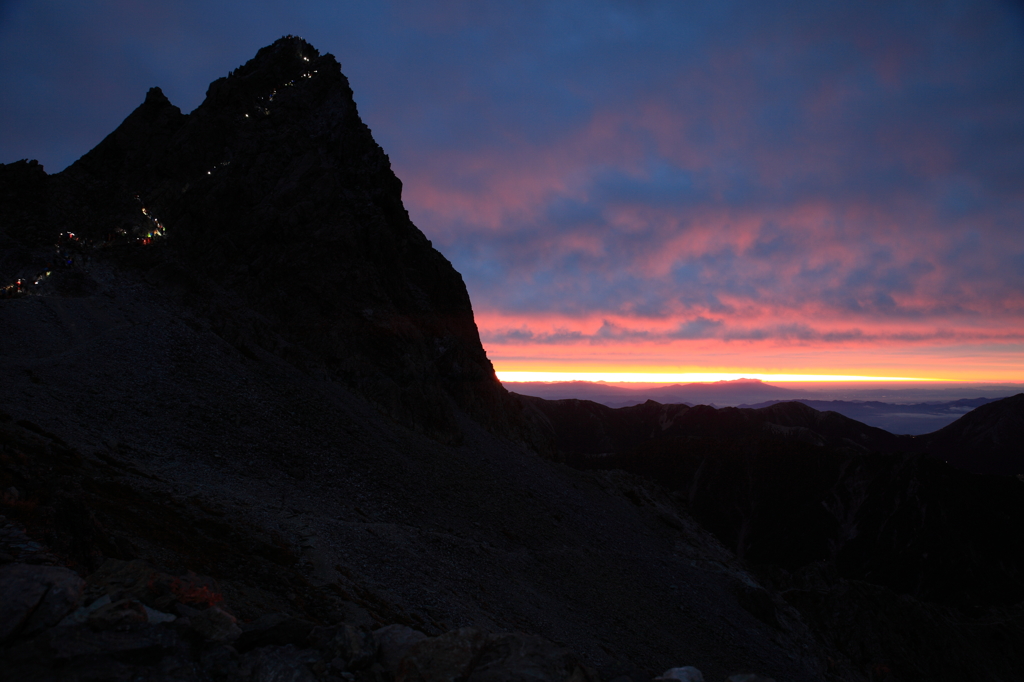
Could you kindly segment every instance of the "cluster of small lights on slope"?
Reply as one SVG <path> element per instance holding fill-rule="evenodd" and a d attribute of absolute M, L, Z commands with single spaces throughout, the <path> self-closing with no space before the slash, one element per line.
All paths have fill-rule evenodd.
<path fill-rule="evenodd" d="M 0 287 L 0 299 L 19 297 L 30 293 L 30 288 L 41 284 L 59 269 L 67 270 L 86 265 L 95 251 L 120 244 L 149 245 L 166 236 L 167 230 L 160 220 L 149 211 L 145 206 L 141 206 L 141 212 L 148 224 L 145 230 L 136 230 L 132 236 L 123 228 L 118 228 L 109 233 L 103 242 L 97 243 L 68 231 L 60 233 L 55 244 L 55 257 L 43 272 L 29 278 L 19 278 L 13 283 Z M 136 195 L 135 199 L 141 203 L 141 199 Z"/>
<path fill-rule="evenodd" d="M 257 96 L 257 101 L 265 101 L 268 103 L 272 102 L 279 89 L 275 88 L 266 96 Z M 271 112 L 267 107 L 258 104 L 254 107 L 258 113 L 264 116 L 269 116 Z M 312 79 L 314 75 L 319 71 L 315 69 L 301 74 L 300 78 L 305 78 Z M 290 87 L 296 85 L 296 80 L 292 80 L 283 84 L 278 87 Z M 302 56 L 303 61 L 310 62 L 309 57 Z M 243 118 L 250 118 L 249 114 L 245 113 Z"/>
<path fill-rule="evenodd" d="M 149 228 L 140 234 L 130 237 L 127 231 L 121 228 L 108 235 L 107 240 L 100 244 L 95 244 L 77 237 L 74 233 L 66 232 L 60 235 L 57 246 L 59 267 L 74 268 L 76 261 L 74 256 L 69 255 L 66 246 L 73 245 L 81 255 L 80 261 L 88 257 L 89 251 L 123 242 L 126 237 L 129 243 L 148 245 L 166 236 L 166 227 L 143 205 L 140 210 L 149 223 Z M 30 279 L 19 278 L 13 283 L 0 288 L 0 298 L 9 298 L 28 293 L 28 286 L 39 285 L 53 273 L 53 267 L 49 269 Z M 275 87 L 266 97 L 258 96 L 257 100 L 271 102 L 278 91 Z M 319 71 L 315 69 L 302 74 L 301 78 L 311 79 Z M 226 161 L 205 172 L 209 177 L 217 168 L 229 165 L 230 161 Z M 256 109 L 264 115 L 270 115 L 270 109 L 257 105 Z M 295 85 L 296 81 L 292 80 L 279 87 L 290 87 Z M 309 56 L 302 56 L 303 61 L 310 62 Z M 141 202 L 140 196 L 136 195 L 135 199 Z M 250 118 L 247 112 L 243 117 Z"/>

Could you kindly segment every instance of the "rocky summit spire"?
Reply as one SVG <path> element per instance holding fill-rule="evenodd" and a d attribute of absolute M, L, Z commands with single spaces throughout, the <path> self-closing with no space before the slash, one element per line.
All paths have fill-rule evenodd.
<path fill-rule="evenodd" d="M 359 117 L 351 89 L 336 59 L 289 35 L 260 50 L 254 58 L 210 85 L 205 101 L 189 115 L 182 114 L 156 87 L 113 133 L 55 179 L 81 232 L 100 236 L 116 225 L 124 231 L 136 224 L 155 233 L 138 212 L 146 207 L 145 220 L 159 220 L 159 236 L 166 234 L 167 256 L 200 280 L 228 290 L 254 308 L 267 323 L 261 330 L 225 321 L 223 334 L 232 341 L 302 358 L 309 368 L 355 387 L 397 419 L 447 440 L 459 439 L 454 410 L 460 410 L 501 431 L 511 428 L 508 415 L 516 413 L 482 348 L 463 279 L 412 223 L 401 201 L 401 183 L 392 171 L 388 158 Z"/>

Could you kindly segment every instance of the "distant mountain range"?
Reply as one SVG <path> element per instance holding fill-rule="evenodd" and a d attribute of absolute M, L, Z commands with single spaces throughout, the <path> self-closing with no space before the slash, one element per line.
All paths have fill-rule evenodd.
<path fill-rule="evenodd" d="M 626 407 L 652 400 L 663 404 L 708 405 L 719 407 L 729 406 L 759 408 L 786 401 L 797 401 L 821 411 L 833 411 L 866 424 L 897 434 L 918 435 L 930 433 L 947 426 L 969 411 L 1005 396 L 1006 391 L 996 391 L 994 397 L 977 397 L 905 403 L 866 399 L 870 396 L 881 394 L 911 397 L 921 392 L 881 391 L 877 389 L 863 389 L 864 399 L 830 400 L 815 392 L 784 388 L 753 379 L 709 383 L 697 383 L 638 389 L 593 382 L 535 382 L 511 383 L 506 386 L 515 393 L 553 400 L 570 399 L 589 400 L 610 407 Z M 853 388 L 843 393 L 859 395 Z"/>
<path fill-rule="evenodd" d="M 833 411 L 866 424 L 883 429 L 895 434 L 920 435 L 933 432 L 952 423 L 975 408 L 999 400 L 995 398 L 981 397 L 938 403 L 894 404 L 875 401 L 833 401 L 800 399 L 796 401 L 820 411 Z M 742 406 L 756 408 L 764 407 L 784 401 L 767 401 L 767 402 Z"/>
<path fill-rule="evenodd" d="M 553 400 L 570 399 L 590 400 L 612 407 L 625 407 L 651 400 L 664 404 L 706 404 L 716 406 L 732 406 L 776 400 L 791 400 L 801 397 L 810 397 L 807 392 L 783 388 L 754 379 L 740 379 L 710 383 L 692 383 L 639 389 L 592 382 L 526 382 L 506 384 L 506 388 L 516 393 Z"/>
<path fill-rule="evenodd" d="M 812 402 L 829 408 L 839 405 L 868 412 L 878 409 L 884 417 L 888 408 L 908 408 L 911 418 L 936 405 L 899 406 L 876 403 L 849 403 L 842 401 L 775 401 L 759 406 L 713 408 L 705 405 L 664 404 L 651 400 L 637 405 L 615 409 L 593 401 L 573 399 L 549 400 L 519 395 L 527 416 L 557 450 L 570 457 L 601 458 L 614 454 L 633 463 L 654 442 L 693 443 L 695 439 L 754 441 L 780 438 L 820 447 L 826 447 L 860 455 L 870 452 L 931 457 L 975 474 L 1024 475 L 1024 392 L 1015 396 L 994 400 L 984 398 L 948 404 L 965 411 L 949 426 L 921 435 L 897 434 L 846 415 L 835 409 L 818 409 Z M 983 401 L 975 410 L 970 407 Z"/>

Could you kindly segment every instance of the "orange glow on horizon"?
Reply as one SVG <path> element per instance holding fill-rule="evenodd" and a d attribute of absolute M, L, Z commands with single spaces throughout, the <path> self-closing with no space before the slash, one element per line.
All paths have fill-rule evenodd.
<path fill-rule="evenodd" d="M 934 378 L 848 375 L 808 374 L 719 373 L 701 372 L 679 373 L 609 372 L 577 372 L 497 371 L 497 377 L 503 382 L 569 382 L 573 381 L 619 383 L 669 384 L 684 383 L 701 383 L 753 379 L 773 383 L 796 382 L 934 382 L 944 380 Z"/>
<path fill-rule="evenodd" d="M 953 383 L 1024 384 L 1024 353 L 1017 347 L 982 349 L 963 347 L 876 348 L 872 349 L 805 347 L 760 347 L 756 344 L 696 343 L 656 347 L 626 343 L 597 346 L 520 346 L 488 344 L 487 353 L 502 381 L 601 381 L 623 383 L 702 382 L 754 378 L 769 382 L 812 383 L 830 382 Z M 665 380 L 650 378 L 658 375 L 671 377 Z M 531 374 L 538 378 L 524 379 Z"/>

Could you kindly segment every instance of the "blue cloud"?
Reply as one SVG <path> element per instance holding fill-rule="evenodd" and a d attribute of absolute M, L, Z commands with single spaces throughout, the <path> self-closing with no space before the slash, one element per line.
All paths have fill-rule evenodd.
<path fill-rule="evenodd" d="M 571 330 L 539 335 L 524 327 L 495 333 L 510 343 L 594 343 L 654 337 L 642 321 L 679 319 L 671 338 L 782 339 L 803 342 L 872 338 L 871 323 L 928 320 L 950 327 L 967 318 L 1020 328 L 1024 268 L 1019 236 L 1024 225 L 1024 27 L 1019 8 L 996 0 L 873 4 L 786 2 L 685 3 L 570 0 L 502 6 L 456 0 L 415 3 L 302 1 L 286 7 L 275 2 L 73 3 L 13 1 L 0 4 L 0 162 L 33 157 L 57 171 L 100 141 L 158 84 L 185 112 L 198 105 L 208 84 L 284 33 L 298 34 L 338 57 L 355 90 L 360 111 L 406 183 L 407 197 L 426 185 L 442 199 L 407 202 L 413 219 L 463 273 L 476 308 L 526 315 L 537 312 L 638 321 L 587 337 Z M 740 316 L 762 307 L 793 315 L 809 310 L 850 320 L 847 332 L 819 332 L 811 322 L 743 327 Z M 547 184 L 540 190 L 523 190 L 534 177 Z"/>

